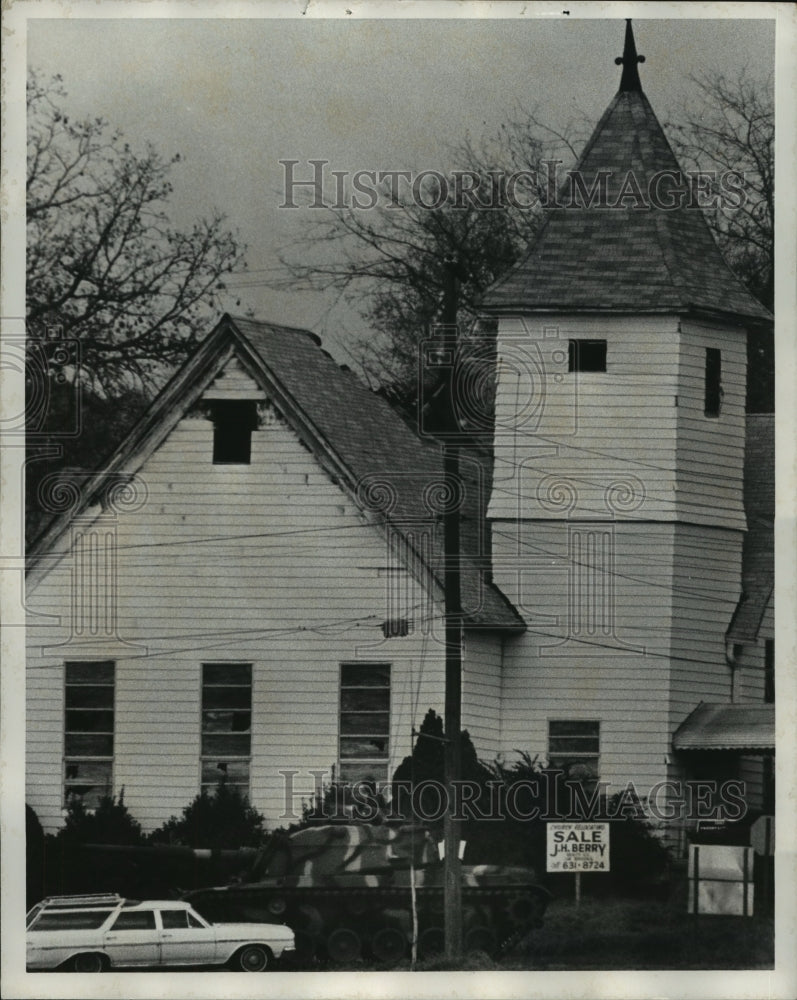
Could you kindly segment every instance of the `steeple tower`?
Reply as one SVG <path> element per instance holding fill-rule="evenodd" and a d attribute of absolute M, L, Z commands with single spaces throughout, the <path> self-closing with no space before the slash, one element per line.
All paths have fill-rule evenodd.
<path fill-rule="evenodd" d="M 632 780 L 640 791 L 679 774 L 668 769 L 674 731 L 699 701 L 729 701 L 731 680 L 723 639 L 741 590 L 741 553 L 745 527 L 742 486 L 745 428 L 746 330 L 772 321 L 769 313 L 747 292 L 722 259 L 700 208 L 705 193 L 681 170 L 641 85 L 634 34 L 628 21 L 619 88 L 570 174 L 564 180 L 524 258 L 489 290 L 482 305 L 498 318 L 493 490 L 488 511 L 491 526 L 493 580 L 524 614 L 529 631 L 504 645 L 504 746 L 524 746 L 544 757 L 581 749 L 616 791 Z"/>

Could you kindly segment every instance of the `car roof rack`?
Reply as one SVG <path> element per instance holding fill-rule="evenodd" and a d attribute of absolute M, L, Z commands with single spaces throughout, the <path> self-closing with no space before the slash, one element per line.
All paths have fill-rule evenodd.
<path fill-rule="evenodd" d="M 95 894 L 85 894 L 50 896 L 45 898 L 40 905 L 55 907 L 64 907 L 71 908 L 83 906 L 117 905 L 125 901 L 118 893 L 97 893 Z"/>

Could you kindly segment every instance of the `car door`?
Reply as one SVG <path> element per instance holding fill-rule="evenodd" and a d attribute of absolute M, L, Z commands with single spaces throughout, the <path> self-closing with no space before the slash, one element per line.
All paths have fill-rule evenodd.
<path fill-rule="evenodd" d="M 214 927 L 208 925 L 198 915 L 184 908 L 161 908 L 159 912 L 161 927 L 161 961 L 162 965 L 189 965 L 214 964 L 217 958 L 216 934 Z"/>
<path fill-rule="evenodd" d="M 122 909 L 104 935 L 104 948 L 113 966 L 157 966 L 160 962 L 160 936 L 156 925 L 154 909 Z"/>

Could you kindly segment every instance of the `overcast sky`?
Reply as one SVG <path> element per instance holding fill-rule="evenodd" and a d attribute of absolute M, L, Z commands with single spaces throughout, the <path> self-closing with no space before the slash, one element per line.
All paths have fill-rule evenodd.
<path fill-rule="evenodd" d="M 395 20 L 317 19 L 203 19 L 106 17 L 103 21 L 75 16 L 28 21 L 28 63 L 48 74 L 62 74 L 71 115 L 104 116 L 135 146 L 150 142 L 166 156 L 178 152 L 185 158 L 175 171 L 174 214 L 181 225 L 218 207 L 249 246 L 249 275 L 226 306 L 233 312 L 249 306 L 262 318 L 314 328 L 337 355 L 336 342 L 364 328 L 349 310 L 332 311 L 319 296 L 274 291 L 258 283 L 274 273 L 278 250 L 293 239 L 311 212 L 279 210 L 283 159 L 327 159 L 331 169 L 451 169 L 446 147 L 468 134 L 477 138 L 520 108 L 539 105 L 550 122 L 561 123 L 582 112 L 595 122 L 618 89 L 620 70 L 613 61 L 623 50 L 624 20 L 542 16 L 544 5 L 529 5 L 533 16 L 491 19 L 496 5 L 457 5 L 456 10 L 481 14 L 472 18 Z M 735 78 L 742 70 L 764 79 L 773 69 L 775 31 L 773 20 L 708 20 L 646 19 L 662 9 L 659 5 L 616 6 L 619 14 L 633 13 L 637 48 L 647 58 L 640 70 L 644 88 L 661 122 L 675 115 L 694 89 L 688 75 L 719 71 Z M 124 4 L 104 3 L 103 14 L 130 11 Z M 164 9 L 172 13 L 197 9 L 173 2 Z M 723 14 L 730 5 L 691 5 Z M 746 4 L 749 14 L 766 5 Z"/>

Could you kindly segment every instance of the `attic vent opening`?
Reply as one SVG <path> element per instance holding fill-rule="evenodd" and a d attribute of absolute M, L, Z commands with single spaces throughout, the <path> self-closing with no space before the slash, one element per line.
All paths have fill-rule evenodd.
<path fill-rule="evenodd" d="M 705 371 L 705 391 L 704 414 L 708 417 L 719 417 L 723 392 L 721 382 L 721 350 L 714 348 L 706 348 Z"/>
<path fill-rule="evenodd" d="M 215 401 L 212 405 L 212 417 L 214 425 L 213 464 L 251 464 L 251 432 L 257 425 L 256 401 Z"/>
<path fill-rule="evenodd" d="M 569 340 L 568 349 L 568 372 L 606 372 L 607 344 L 606 340 L 579 340 Z"/>

